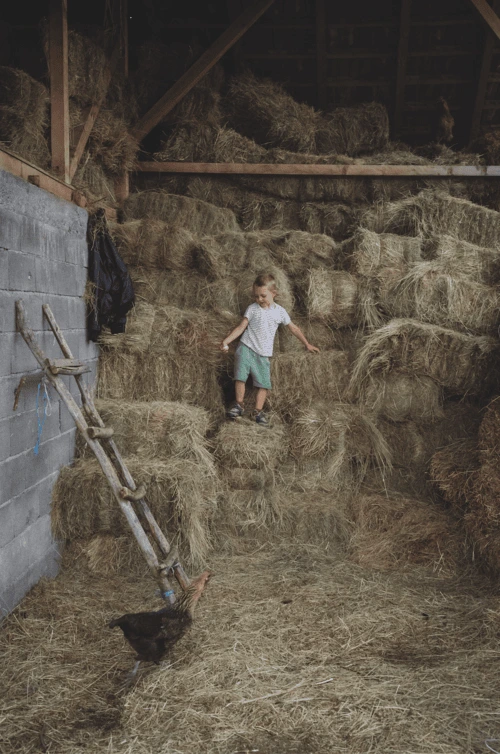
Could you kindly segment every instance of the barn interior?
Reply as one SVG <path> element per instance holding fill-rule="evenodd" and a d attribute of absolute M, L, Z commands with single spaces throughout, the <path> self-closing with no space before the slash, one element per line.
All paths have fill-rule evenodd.
<path fill-rule="evenodd" d="M 212 0 L 206 4 L 152 0 L 20 2 L 0 10 L 0 342 L 4 356 L 0 370 L 0 752 L 164 754 L 410 754 L 472 754 L 500 750 L 498 711 L 500 526 L 500 183 L 500 1 L 355 0 L 344 6 L 324 0 Z M 225 415 L 234 398 L 234 350 L 219 347 L 252 301 L 252 282 L 261 271 L 275 276 L 279 302 L 320 353 L 309 353 L 287 329 L 278 329 L 271 366 L 273 386 L 265 405 L 270 427 L 257 426 L 252 411 L 256 390 L 248 383 L 244 417 L 230 422 Z M 165 583 L 181 601 L 191 578 L 206 569 L 212 572 L 189 631 L 157 665 L 144 661 L 131 679 L 134 655 L 122 634 L 107 627 L 118 615 L 162 608 Z M 97 297 L 89 266 L 89 220 L 114 243 L 133 283 L 136 298 L 123 333 L 104 326 L 95 344 L 85 330 Z M 171 560 L 151 526 L 142 544 L 100 460 L 112 445 L 108 437 L 76 431 L 73 404 L 95 425 L 84 395 L 90 395 L 130 474 L 120 477 L 139 522 L 146 520 L 138 490 L 171 546 Z M 82 373 L 63 372 L 61 393 L 21 333 L 19 300 L 35 339 L 52 361 L 61 357 L 60 340 L 41 308 L 48 304 Z"/>

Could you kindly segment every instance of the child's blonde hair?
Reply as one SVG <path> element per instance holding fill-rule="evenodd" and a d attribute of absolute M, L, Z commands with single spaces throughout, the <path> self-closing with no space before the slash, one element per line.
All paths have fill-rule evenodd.
<path fill-rule="evenodd" d="M 271 290 L 277 292 L 275 277 L 270 273 L 260 273 L 255 279 L 253 284 L 253 288 L 262 287 L 266 286 Z"/>

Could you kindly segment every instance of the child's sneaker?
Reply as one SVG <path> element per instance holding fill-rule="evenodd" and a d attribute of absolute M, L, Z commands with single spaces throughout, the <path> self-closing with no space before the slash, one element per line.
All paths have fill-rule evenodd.
<path fill-rule="evenodd" d="M 236 403 L 227 411 L 226 417 L 232 420 L 235 420 L 239 418 L 243 415 L 244 410 L 242 406 L 240 404 Z"/>
<path fill-rule="evenodd" d="M 257 411 L 255 414 L 255 419 L 256 423 L 262 426 L 267 427 L 269 426 L 269 422 L 267 417 L 264 412 L 265 411 L 260 410 L 262 411 Z"/>

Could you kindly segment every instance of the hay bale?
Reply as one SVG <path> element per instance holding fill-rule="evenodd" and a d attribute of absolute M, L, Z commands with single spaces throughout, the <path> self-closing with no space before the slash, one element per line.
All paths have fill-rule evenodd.
<path fill-rule="evenodd" d="M 439 190 L 425 190 L 416 196 L 381 206 L 367 212 L 364 217 L 363 223 L 370 229 L 380 233 L 392 232 L 397 234 L 429 237 L 442 234 L 451 235 L 478 246 L 494 248 L 498 246 L 500 239 L 500 213 L 473 203 L 465 199 L 453 197 Z"/>
<path fill-rule="evenodd" d="M 122 400 L 125 395 L 130 401 L 178 401 L 205 408 L 215 417 L 222 418 L 224 401 L 216 367 L 210 362 L 198 361 L 186 354 L 181 358 L 174 354 L 152 352 L 147 350 L 143 353 L 125 353 L 117 349 L 112 351 L 103 350 L 100 356 L 97 391 L 100 398 Z"/>
<path fill-rule="evenodd" d="M 368 336 L 358 355 L 352 374 L 351 385 L 354 394 L 359 394 L 364 382 L 374 373 L 381 374 L 396 369 L 429 377 L 455 394 L 489 394 L 496 382 L 495 372 L 499 354 L 498 340 L 485 336 L 472 336 L 436 326 L 407 319 L 394 319 L 386 325 Z"/>
<path fill-rule="evenodd" d="M 500 254 L 496 248 L 485 248 L 451 236 L 445 234 L 428 238 L 423 249 L 424 258 L 442 260 L 448 262 L 450 266 L 454 266 L 463 275 L 478 283 L 482 283 L 486 285 L 496 285 L 500 283 Z"/>
<path fill-rule="evenodd" d="M 204 562 L 210 549 L 210 523 L 217 508 L 217 479 L 214 473 L 208 473 L 207 468 L 193 461 L 182 459 L 164 461 L 132 457 L 125 460 L 137 484 L 146 484 L 148 504 L 158 523 L 170 540 L 178 539 L 184 559 L 197 567 Z M 70 466 L 62 468 L 53 490 L 52 514 L 52 526 L 54 535 L 57 539 L 68 540 L 88 538 L 98 534 L 131 535 L 125 518 L 115 500 L 97 461 L 93 459 L 82 459 Z"/>
<path fill-rule="evenodd" d="M 309 106 L 295 101 L 291 96 L 287 94 L 281 85 L 268 79 L 258 79 L 249 71 L 243 75 L 231 80 L 224 102 L 224 109 L 232 126 L 239 132 L 261 144 L 280 147 L 297 152 L 312 153 L 316 152 L 316 134 L 321 116 Z"/>
<path fill-rule="evenodd" d="M 135 294 L 137 302 L 145 301 L 157 307 L 170 306 L 193 309 L 202 306 L 202 295 L 207 285 L 205 278 L 201 275 L 191 271 L 189 273 L 176 271 L 153 270 L 129 266 L 129 273 L 133 282 Z"/>
<path fill-rule="evenodd" d="M 343 338 L 340 336 L 339 331 L 322 322 L 309 320 L 299 316 L 294 316 L 294 324 L 298 325 L 310 343 L 317 347 L 322 351 L 327 351 L 339 349 L 342 350 L 344 346 Z M 287 327 L 279 327 L 277 334 L 277 341 L 275 341 L 275 351 L 281 354 L 304 354 L 304 346 L 290 331 Z"/>
<path fill-rule="evenodd" d="M 402 279 L 397 282 L 390 294 L 390 308 L 394 317 L 411 318 L 453 329 L 480 334 L 496 334 L 500 318 L 499 308 L 500 298 L 495 288 L 474 281 L 457 271 L 456 262 L 444 257 L 435 260 L 416 263 Z"/>
<path fill-rule="evenodd" d="M 429 377 L 398 371 L 392 371 L 384 374 L 372 373 L 364 386 L 361 400 L 370 412 L 381 416 L 391 421 L 398 422 L 418 421 L 422 423 L 431 423 L 444 417 L 442 405 L 443 401 L 443 392 L 441 386 Z"/>
<path fill-rule="evenodd" d="M 301 231 L 292 230 L 287 232 L 275 233 L 269 243 L 270 252 L 276 264 L 284 269 L 289 276 L 298 277 L 304 274 L 307 270 L 317 266 L 332 266 L 337 260 L 339 247 L 331 237 L 325 234 L 312 233 Z"/>
<path fill-rule="evenodd" d="M 385 570 L 390 570 L 405 564 L 420 565 L 432 568 L 441 575 L 452 575 L 456 573 L 464 556 L 464 538 L 455 520 L 446 510 L 426 501 L 402 497 L 398 495 L 372 495 L 357 496 L 352 499 L 350 510 L 354 525 L 353 532 L 349 545 L 350 556 L 353 561 L 364 567 Z"/>
<path fill-rule="evenodd" d="M 327 234 L 335 240 L 342 240 L 352 233 L 357 223 L 358 209 L 342 203 L 300 202 L 278 198 L 259 192 L 246 190 L 221 177 L 198 176 L 187 179 L 182 190 L 190 196 L 233 210 L 242 228 L 247 231 L 264 230 L 300 230 L 315 234 Z"/>
<path fill-rule="evenodd" d="M 50 152 L 47 139 L 49 96 L 46 87 L 21 70 L 5 66 L 0 66 L 0 140 L 11 150 L 40 167 L 47 169 L 50 165 Z"/>
<path fill-rule="evenodd" d="M 322 153 L 330 153 L 334 152 L 354 156 L 364 152 L 371 152 L 382 149 L 386 146 L 389 140 L 389 120 L 387 110 L 381 103 L 372 102 L 350 107 L 338 107 L 324 116 L 316 134 L 317 152 Z"/>
<path fill-rule="evenodd" d="M 122 351 L 127 354 L 137 353 L 143 353 L 149 348 L 155 315 L 155 308 L 150 304 L 139 301 L 127 315 L 126 331 L 123 333 L 112 334 L 105 331 L 99 336 L 99 344 L 110 350 Z"/>
<path fill-rule="evenodd" d="M 223 474 L 235 468 L 254 469 L 262 470 L 266 472 L 275 469 L 288 453 L 288 445 L 287 434 L 284 427 L 277 417 L 272 416 L 269 431 L 264 431 L 256 423 L 243 420 L 225 423 L 221 426 L 214 439 L 215 454 Z"/>
<path fill-rule="evenodd" d="M 353 325 L 358 322 L 358 295 L 359 289 L 357 279 L 348 272 L 338 271 L 331 271 L 318 268 L 310 271 L 304 282 L 303 296 L 308 316 L 313 319 L 317 319 L 337 327 L 344 327 Z"/>
<path fill-rule="evenodd" d="M 230 488 L 238 490 L 262 490 L 266 488 L 270 488 L 274 486 L 275 482 L 274 472 L 271 470 L 240 468 L 223 468 L 224 478 Z"/>
<path fill-rule="evenodd" d="M 334 402 L 342 400 L 349 378 L 349 368 L 347 356 L 343 351 L 335 350 L 319 353 L 307 353 L 303 349 L 302 353 L 291 353 L 278 355 L 273 358 L 271 364 L 271 373 L 273 389 L 268 398 L 271 407 L 281 415 L 293 416 L 297 408 L 305 402 L 322 399 Z"/>
<path fill-rule="evenodd" d="M 107 399 L 97 401 L 96 406 L 106 425 L 114 428 L 113 438 L 123 455 L 141 457 L 151 460 L 155 459 L 166 460 L 175 458 L 191 460 L 205 467 L 207 473 L 215 473 L 211 454 L 208 449 L 206 436 L 212 424 L 210 415 L 202 408 L 179 402 L 153 401 L 144 402 Z M 89 454 L 86 444 L 83 449 L 85 455 Z"/>
<path fill-rule="evenodd" d="M 127 122 L 111 108 L 101 108 L 90 135 L 82 161 L 89 158 L 101 165 L 106 175 L 112 177 L 120 177 L 124 171 L 129 171 L 134 169 L 136 165 L 136 158 L 139 148 L 139 143 L 129 132 Z M 86 111 L 83 111 L 83 116 L 79 125 L 84 125 Z"/>
<path fill-rule="evenodd" d="M 164 221 L 151 219 L 133 220 L 119 224 L 110 222 L 110 231 L 116 244 L 120 254 L 127 265 L 136 265 L 149 269 L 165 269 L 186 272 L 193 267 L 196 252 L 201 243 L 200 239 L 181 225 L 173 225 Z"/>
<path fill-rule="evenodd" d="M 117 207 L 114 180 L 108 177 L 101 165 L 90 159 L 80 164 L 72 180 L 72 185 L 79 190 L 86 197 L 89 208 L 107 207 Z"/>
<path fill-rule="evenodd" d="M 391 469 L 391 454 L 387 443 L 372 417 L 360 407 L 343 403 L 325 403 L 318 401 L 304 407 L 297 407 L 291 430 L 291 449 L 296 459 L 319 458 L 325 461 L 324 476 L 341 489 L 354 490 L 363 480 L 370 466 L 375 465 L 383 475 Z"/>
<path fill-rule="evenodd" d="M 463 514 L 468 508 L 474 490 L 477 474 L 480 464 L 480 457 L 477 445 L 477 438 L 458 441 L 439 450 L 432 457 L 430 467 L 430 476 L 433 483 L 437 485 L 446 502 L 459 512 Z"/>
<path fill-rule="evenodd" d="M 391 233 L 378 234 L 365 228 L 359 228 L 351 239 L 345 242 L 343 246 L 343 251 L 348 254 L 348 261 L 351 271 L 357 274 L 370 279 L 386 279 L 387 271 L 394 270 L 394 280 L 401 278 L 411 265 L 421 261 L 421 248 L 422 240 L 418 237 L 404 237 Z"/>
<path fill-rule="evenodd" d="M 350 538 L 352 526 L 349 516 L 347 497 L 318 489 L 312 489 L 306 480 L 304 491 L 293 491 L 286 487 L 277 487 L 277 496 L 284 497 L 280 507 L 283 511 L 283 519 L 280 531 L 282 537 L 286 536 L 300 542 L 320 545 L 327 551 L 331 550 L 337 553 L 345 548 Z"/>
<path fill-rule="evenodd" d="M 164 191 L 146 191 L 131 194 L 125 202 L 123 208 L 124 220 L 143 219 L 156 219 L 165 221 L 173 225 L 180 225 L 195 233 L 206 234 L 214 234 L 225 231 L 235 231 L 239 229 L 234 213 L 229 210 L 214 206 L 206 202 L 172 194 Z"/>
<path fill-rule="evenodd" d="M 147 572 L 147 565 L 135 539 L 130 536 L 114 536 L 110 534 L 98 534 L 89 539 L 75 540 L 65 547 L 63 558 L 64 567 L 69 561 L 72 566 L 81 566 L 83 560 L 88 571 L 92 574 L 103 576 L 110 576 L 133 572 L 138 574 Z"/>

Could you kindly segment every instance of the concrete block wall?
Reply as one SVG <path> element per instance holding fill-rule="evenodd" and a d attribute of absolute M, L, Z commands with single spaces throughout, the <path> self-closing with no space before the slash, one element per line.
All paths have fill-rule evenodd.
<path fill-rule="evenodd" d="M 51 492 L 60 468 L 73 460 L 76 429 L 67 409 L 52 388 L 47 387 L 52 409 L 43 426 L 38 456 L 33 451 L 37 438 L 37 393 L 41 372 L 32 354 L 15 327 L 15 300 L 22 298 L 27 311 L 28 321 L 44 351 L 50 356 L 62 358 L 62 353 L 42 315 L 42 303 L 49 304 L 75 356 L 89 363 L 92 371 L 84 376 L 89 385 L 95 380 L 98 354 L 96 345 L 87 341 L 85 327 L 86 306 L 82 298 L 86 282 L 88 253 L 86 238 L 87 212 L 44 191 L 4 171 L 0 171 L 0 618 L 11 610 L 43 575 L 54 576 L 58 569 L 58 548 L 52 537 L 50 521 Z M 13 410 L 15 391 L 23 374 L 27 376 L 27 382 L 21 393 L 17 411 Z M 72 394 L 77 395 L 75 379 L 65 377 L 72 382 Z"/>

